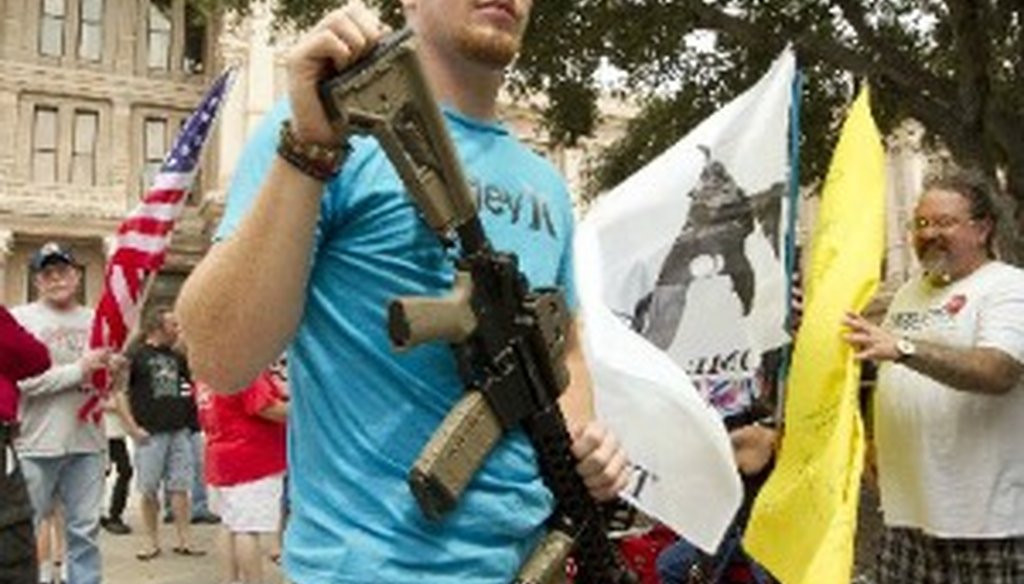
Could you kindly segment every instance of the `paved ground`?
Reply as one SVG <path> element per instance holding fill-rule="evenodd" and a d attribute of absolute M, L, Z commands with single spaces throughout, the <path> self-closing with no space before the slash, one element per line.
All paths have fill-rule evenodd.
<path fill-rule="evenodd" d="M 144 540 L 141 534 L 141 519 L 136 515 L 126 519 L 135 531 L 128 535 L 115 536 L 103 531 L 100 542 L 103 558 L 105 584 L 224 584 L 219 563 L 220 551 L 215 547 L 219 526 L 201 525 L 193 526 L 193 533 L 197 548 L 205 550 L 209 553 L 201 558 L 183 557 L 170 552 L 173 546 L 172 527 L 161 525 L 162 555 L 147 562 L 138 561 L 134 555 L 143 545 Z M 282 580 L 278 568 L 268 561 L 265 568 L 268 575 L 267 584 L 281 584 Z M 130 499 L 129 506 L 136 501 Z"/>
<path fill-rule="evenodd" d="M 136 514 L 127 519 L 136 532 L 118 537 L 102 531 L 100 543 L 103 555 L 105 584 L 225 584 L 220 572 L 219 557 L 220 553 L 216 543 L 219 526 L 201 525 L 193 526 L 194 538 L 199 549 L 207 550 L 207 556 L 199 558 L 182 557 L 169 552 L 173 541 L 171 527 L 161 525 L 161 532 L 165 537 L 161 556 L 148 562 L 141 562 L 134 557 L 145 541 L 140 534 L 141 520 Z M 861 575 L 855 582 L 871 583 L 871 579 L 865 575 L 874 558 L 880 524 L 879 516 L 877 512 L 877 498 L 872 491 L 866 489 L 862 494 L 861 516 L 857 550 L 857 573 Z M 267 561 L 265 568 L 268 576 L 267 584 L 283 584 L 283 580 L 277 567 Z M 129 506 L 136 501 L 130 499 Z"/>

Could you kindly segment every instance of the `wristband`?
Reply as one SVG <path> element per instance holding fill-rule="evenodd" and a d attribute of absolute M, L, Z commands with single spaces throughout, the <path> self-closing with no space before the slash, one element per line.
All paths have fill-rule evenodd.
<path fill-rule="evenodd" d="M 340 170 L 351 148 L 345 140 L 335 146 L 305 143 L 296 137 L 289 120 L 285 120 L 281 127 L 277 152 L 280 157 L 304 174 L 321 182 L 326 182 L 334 178 Z"/>

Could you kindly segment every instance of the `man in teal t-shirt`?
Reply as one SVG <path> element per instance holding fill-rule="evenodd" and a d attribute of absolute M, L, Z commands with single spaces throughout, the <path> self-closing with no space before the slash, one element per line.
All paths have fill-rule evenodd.
<path fill-rule="evenodd" d="M 241 387 L 289 342 L 290 380 L 293 390 L 289 440 L 291 518 L 285 541 L 285 571 L 294 582 L 485 583 L 509 582 L 538 539 L 553 502 L 541 479 L 532 448 L 520 431 L 503 438 L 474 478 L 456 509 L 439 523 L 424 519 L 404 479 L 419 452 L 463 391 L 450 348 L 433 342 L 404 353 L 392 352 L 387 337 L 386 307 L 394 297 L 412 295 L 441 296 L 452 288 L 452 260 L 421 218 L 379 145 L 371 138 L 350 138 L 352 151 L 336 175 L 329 176 L 279 155 L 279 128 L 288 119 L 290 138 L 301 144 L 330 144 L 333 139 L 314 91 L 327 62 L 340 69 L 381 37 L 379 22 L 363 6 L 354 4 L 332 13 L 297 44 L 289 60 L 289 103 L 273 110 L 241 158 L 214 248 L 188 281 L 178 305 L 196 376 L 223 392 Z M 497 249 L 515 252 L 532 286 L 562 286 L 573 304 L 571 245 L 573 216 L 568 191 L 556 170 L 508 133 L 496 120 L 495 101 L 505 67 L 516 53 L 531 5 L 528 0 L 480 5 L 469 0 L 405 0 L 406 16 L 418 35 L 418 53 L 439 100 L 445 104 L 444 118 L 476 198 L 485 230 Z M 594 496 L 611 498 L 625 483 L 625 459 L 614 438 L 594 421 L 589 380 L 575 339 L 567 359 L 573 380 L 561 403 L 570 425 L 575 428 L 574 452 L 581 461 L 578 469 Z"/>

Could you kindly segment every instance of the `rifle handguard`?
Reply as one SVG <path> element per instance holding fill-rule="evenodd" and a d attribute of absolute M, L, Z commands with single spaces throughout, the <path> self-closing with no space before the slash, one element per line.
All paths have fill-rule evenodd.
<path fill-rule="evenodd" d="M 462 493 L 503 433 L 503 429 L 487 402 L 479 391 L 468 391 L 449 413 L 423 449 L 409 472 L 408 483 L 424 515 L 433 520 L 438 520 L 446 513 L 455 507 Z"/>

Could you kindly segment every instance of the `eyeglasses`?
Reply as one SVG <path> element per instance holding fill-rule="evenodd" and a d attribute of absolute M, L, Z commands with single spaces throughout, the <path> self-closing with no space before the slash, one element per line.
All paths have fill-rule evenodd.
<path fill-rule="evenodd" d="M 949 231 L 963 224 L 974 223 L 974 218 L 967 218 L 948 216 L 941 216 L 933 219 L 918 217 L 912 219 L 907 222 L 907 230 L 914 232 L 920 232 L 930 228 L 940 231 Z"/>

